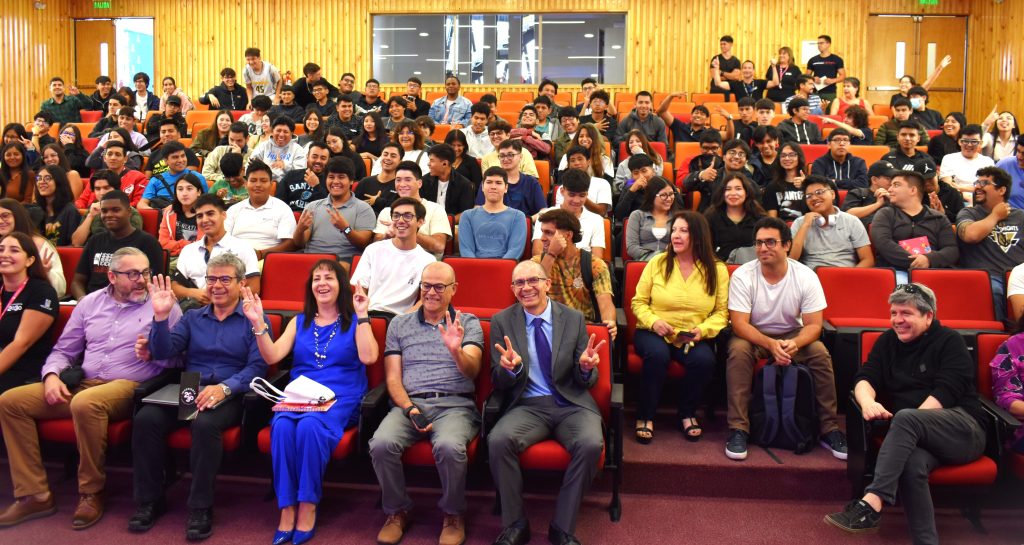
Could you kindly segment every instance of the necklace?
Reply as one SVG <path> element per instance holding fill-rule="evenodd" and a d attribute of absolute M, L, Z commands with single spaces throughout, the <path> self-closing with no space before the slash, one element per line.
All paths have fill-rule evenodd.
<path fill-rule="evenodd" d="M 320 327 L 314 321 L 313 325 L 314 343 L 314 362 L 318 368 L 323 368 L 326 362 L 327 355 L 327 351 L 331 342 L 336 335 L 339 329 L 340 319 L 340 314 L 338 319 L 323 328 L 330 327 L 330 333 L 321 351 L 320 342 Z"/>

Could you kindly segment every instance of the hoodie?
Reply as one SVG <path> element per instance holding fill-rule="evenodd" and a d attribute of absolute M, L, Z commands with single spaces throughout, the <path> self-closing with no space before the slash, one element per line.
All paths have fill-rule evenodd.
<path fill-rule="evenodd" d="M 917 217 L 913 218 L 895 206 L 882 207 L 876 214 L 872 222 L 870 233 L 871 241 L 878 255 L 877 267 L 893 267 L 900 270 L 909 270 L 912 255 L 900 245 L 898 242 L 923 236 L 927 237 L 931 250 L 927 255 L 931 268 L 950 268 L 956 266 L 959 256 L 957 238 L 947 217 L 926 206 Z"/>
<path fill-rule="evenodd" d="M 811 174 L 825 177 L 833 181 L 839 189 L 848 190 L 860 187 L 869 187 L 870 183 L 867 173 L 866 161 L 849 153 L 842 163 L 835 160 L 829 152 L 822 156 L 813 161 L 811 169 Z"/>

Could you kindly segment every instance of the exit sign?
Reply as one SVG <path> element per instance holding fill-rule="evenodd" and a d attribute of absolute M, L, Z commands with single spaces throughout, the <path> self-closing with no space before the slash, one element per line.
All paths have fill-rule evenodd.
<path fill-rule="evenodd" d="M 94 9 L 111 9 L 111 0 L 93 0 L 93 5 Z M 922 0 L 923 3 L 926 0 Z"/>
<path fill-rule="evenodd" d="M 919 4 L 922 5 L 937 5 L 939 4 L 939 0 L 919 0 Z"/>

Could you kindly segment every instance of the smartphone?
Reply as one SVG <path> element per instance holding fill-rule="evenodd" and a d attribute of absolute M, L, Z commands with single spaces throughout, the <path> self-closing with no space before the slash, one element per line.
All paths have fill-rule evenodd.
<path fill-rule="evenodd" d="M 418 429 L 425 429 L 429 426 L 431 422 L 424 414 L 420 413 L 411 413 L 410 418 L 414 424 Z"/>

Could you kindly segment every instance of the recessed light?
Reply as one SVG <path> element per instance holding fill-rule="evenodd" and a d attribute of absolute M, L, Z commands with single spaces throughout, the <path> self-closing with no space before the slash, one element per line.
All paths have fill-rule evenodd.
<path fill-rule="evenodd" d="M 583 35 L 585 36 L 583 37 L 588 38 L 594 38 L 595 35 L 591 33 L 588 33 Z"/>
<path fill-rule="evenodd" d="M 385 44 L 381 44 L 379 47 L 382 49 L 389 49 L 389 45 Z"/>
<path fill-rule="evenodd" d="M 594 73 L 590 74 L 590 77 L 595 78 L 599 77 L 598 76 L 598 75 L 599 74 Z"/>
<path fill-rule="evenodd" d="M 422 75 L 422 72 L 418 71 L 414 71 L 413 74 L 416 75 Z"/>
<path fill-rule="evenodd" d="M 425 37 L 429 36 L 429 33 L 425 32 L 418 33 L 420 37 Z"/>
<path fill-rule="evenodd" d="M 621 49 L 622 46 L 620 45 L 612 45 L 610 49 L 617 50 Z"/>

